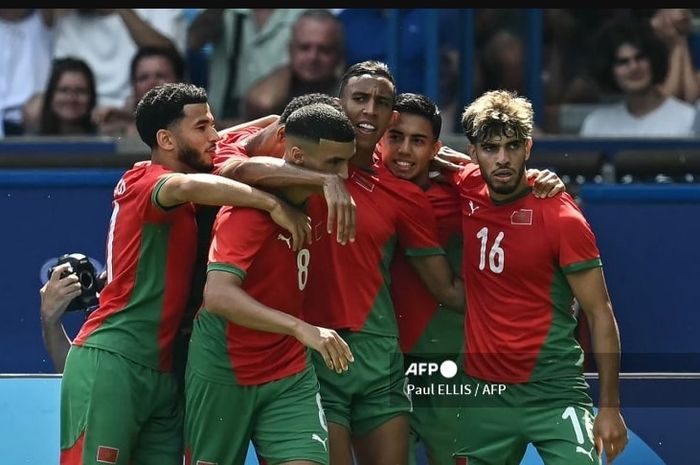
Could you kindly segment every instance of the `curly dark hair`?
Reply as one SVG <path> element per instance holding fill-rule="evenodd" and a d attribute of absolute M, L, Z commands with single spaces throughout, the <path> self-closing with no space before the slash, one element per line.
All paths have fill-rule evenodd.
<path fill-rule="evenodd" d="M 665 80 L 668 69 L 668 48 L 655 34 L 648 20 L 634 17 L 624 17 L 608 22 L 598 33 L 593 41 L 594 45 L 591 54 L 591 73 L 602 89 L 618 93 L 622 92 L 615 79 L 613 71 L 619 48 L 626 44 L 636 47 L 640 54 L 650 60 L 652 73 L 652 81 L 654 85 L 660 84 Z"/>

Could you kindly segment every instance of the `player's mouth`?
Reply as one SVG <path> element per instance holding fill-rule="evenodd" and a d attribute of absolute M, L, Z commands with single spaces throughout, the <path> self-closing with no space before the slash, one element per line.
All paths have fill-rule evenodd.
<path fill-rule="evenodd" d="M 500 169 L 493 172 L 492 177 L 497 180 L 501 182 L 506 182 L 510 180 L 514 174 L 514 171 L 507 169 Z"/>
<path fill-rule="evenodd" d="M 415 168 L 415 163 L 406 160 L 400 159 L 395 159 L 391 161 L 391 169 L 394 174 L 406 174 L 411 172 Z"/>
<path fill-rule="evenodd" d="M 355 125 L 359 133 L 369 135 L 371 135 L 375 133 L 377 129 L 376 126 L 368 122 L 360 122 Z"/>

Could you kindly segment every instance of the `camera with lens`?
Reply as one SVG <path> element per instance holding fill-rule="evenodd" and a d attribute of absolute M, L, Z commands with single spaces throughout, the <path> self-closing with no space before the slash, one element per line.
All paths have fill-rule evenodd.
<path fill-rule="evenodd" d="M 48 269 L 48 275 L 49 279 L 55 267 L 65 263 L 69 263 L 73 271 L 65 270 L 60 277 L 63 278 L 74 272 L 77 276 L 81 285 L 82 293 L 71 301 L 66 310 L 67 312 L 83 310 L 86 311 L 98 305 L 99 299 L 98 293 L 103 289 L 105 283 L 103 279 L 99 279 L 94 266 L 87 256 L 79 253 L 73 253 L 60 256 L 55 265 Z"/>

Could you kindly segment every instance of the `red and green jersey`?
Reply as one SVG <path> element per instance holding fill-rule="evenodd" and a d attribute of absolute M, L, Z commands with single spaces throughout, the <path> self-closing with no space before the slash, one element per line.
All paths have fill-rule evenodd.
<path fill-rule="evenodd" d="M 79 345 L 99 348 L 118 353 L 131 360 L 157 370 L 168 371 L 172 370 L 172 344 L 187 302 L 196 250 L 196 227 L 194 205 L 188 203 L 172 208 L 164 208 L 156 202 L 157 192 L 172 172 L 160 165 L 145 161 L 136 163 L 118 182 L 114 191 L 112 216 L 110 220 L 107 243 L 107 263 L 108 281 L 100 296 L 100 307 L 91 314 L 72 343 Z"/>
<path fill-rule="evenodd" d="M 254 299 L 271 308 L 302 318 L 303 292 L 308 283 L 311 254 L 308 247 L 295 252 L 291 248 L 291 234 L 274 223 L 266 212 L 257 209 L 245 208 L 223 207 L 217 216 L 209 255 L 208 271 L 221 271 L 234 274 L 242 280 L 241 288 Z M 300 372 L 306 368 L 306 348 L 293 336 L 255 330 L 232 323 L 226 319 L 202 309 L 197 315 L 194 325 L 189 357 L 190 367 L 209 380 L 216 382 L 243 385 L 257 385 L 287 377 Z"/>
<path fill-rule="evenodd" d="M 425 193 L 413 183 L 394 177 L 382 163 L 376 163 L 372 173 L 351 166 L 346 186 L 356 204 L 356 240 L 345 245 L 337 243 L 335 233 L 327 234 L 326 229 L 327 211 L 325 201 L 316 195 L 310 201 L 311 217 L 317 220 L 312 224 L 315 244 L 316 261 L 311 269 L 305 309 L 307 322 L 320 326 L 397 337 L 398 333 L 394 311 L 389 292 L 390 274 L 389 269 L 397 244 L 402 246 L 407 255 L 431 255 L 444 253 L 439 244 L 434 216 Z"/>
<path fill-rule="evenodd" d="M 262 128 L 251 126 L 235 131 L 228 132 L 222 139 L 217 142 L 213 160 L 214 168 L 213 173 L 218 174 L 226 163 L 232 158 L 245 159 L 249 158 L 247 151 L 242 142 L 246 139 L 263 130 Z"/>
<path fill-rule="evenodd" d="M 464 245 L 463 270 L 468 305 L 465 326 L 465 369 L 469 375 L 494 382 L 515 383 L 582 375 L 583 352 L 574 335 L 576 318 L 572 309 L 573 295 L 565 275 L 572 272 L 602 266 L 594 235 L 583 215 L 569 194 L 565 193 L 551 198 L 537 199 L 527 189 L 523 194 L 504 203 L 492 201 L 478 168 L 470 167 L 454 175 L 462 201 Z"/>
<path fill-rule="evenodd" d="M 436 354 L 457 354 L 462 350 L 464 338 L 463 333 L 463 315 L 441 306 L 428 290 L 403 253 L 397 253 L 391 266 L 391 297 L 395 308 L 398 324 L 400 345 L 404 353 L 416 356 Z M 462 248 L 462 237 L 459 195 L 453 186 L 432 182 L 426 192 L 436 219 L 439 241 L 446 253 L 454 274 L 461 274 Z"/>

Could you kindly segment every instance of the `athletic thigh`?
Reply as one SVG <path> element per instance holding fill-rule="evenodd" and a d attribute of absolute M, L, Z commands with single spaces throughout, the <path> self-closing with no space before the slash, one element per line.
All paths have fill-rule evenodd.
<path fill-rule="evenodd" d="M 128 464 L 135 449 L 140 431 L 152 411 L 151 399 L 147 394 L 157 387 L 159 372 L 135 363 L 115 353 L 96 348 L 72 346 L 68 355 L 61 384 L 60 430 L 61 464 L 67 465 L 78 464 L 85 465 L 103 463 L 122 465 Z"/>
<path fill-rule="evenodd" d="M 257 405 L 258 386 L 239 386 L 231 384 L 219 384 L 205 379 L 188 369 L 186 376 L 185 389 L 185 454 L 189 463 L 195 464 L 199 461 L 206 463 L 217 463 L 221 465 L 239 465 L 244 462 L 250 441 L 255 412 Z"/>
<path fill-rule="evenodd" d="M 252 440 L 258 453 L 268 465 L 273 465 L 298 460 L 311 461 L 325 465 L 329 463 L 328 440 L 328 429 L 319 391 L 319 384 L 313 369 L 311 366 L 300 373 L 260 386 L 259 391 L 258 409 L 255 413 L 255 419 L 252 434 Z"/>

